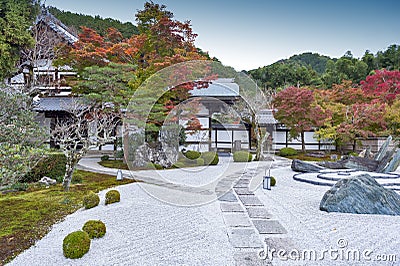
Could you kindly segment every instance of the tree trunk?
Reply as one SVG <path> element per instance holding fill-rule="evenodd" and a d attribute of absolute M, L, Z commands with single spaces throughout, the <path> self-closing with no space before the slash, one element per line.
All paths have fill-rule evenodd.
<path fill-rule="evenodd" d="M 304 131 L 302 131 L 301 134 L 301 141 L 302 147 L 302 151 L 304 154 L 306 150 L 305 147 L 305 140 Z"/>
<path fill-rule="evenodd" d="M 75 168 L 79 160 L 72 158 L 67 156 L 66 170 L 63 181 L 63 185 L 64 191 L 69 191 L 70 186 Z"/>
<path fill-rule="evenodd" d="M 255 130 L 254 130 L 256 134 L 256 158 L 254 158 L 258 161 L 260 161 L 264 159 L 263 156 L 264 151 L 263 146 L 264 145 L 263 136 L 261 129 L 259 126 L 260 125 L 255 124 Z M 249 145 L 249 149 L 251 144 L 251 142 Z"/>

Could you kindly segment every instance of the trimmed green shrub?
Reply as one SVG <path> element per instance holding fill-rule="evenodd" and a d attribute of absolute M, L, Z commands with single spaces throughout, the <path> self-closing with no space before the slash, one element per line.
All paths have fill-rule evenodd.
<path fill-rule="evenodd" d="M 18 191 L 25 191 L 29 188 L 29 184 L 27 183 L 20 183 L 19 182 L 12 184 L 10 187 L 10 189 Z"/>
<path fill-rule="evenodd" d="M 178 161 L 179 162 L 175 162 L 172 166 L 172 168 L 184 168 L 185 166 L 186 165 L 182 162 Z"/>
<path fill-rule="evenodd" d="M 215 152 L 205 152 L 201 154 L 200 158 L 204 159 L 204 165 L 217 165 L 219 161 L 219 159 L 218 154 Z"/>
<path fill-rule="evenodd" d="M 90 248 L 91 240 L 87 232 L 81 231 L 76 231 L 69 234 L 64 238 L 63 243 L 63 253 L 66 258 L 75 259 L 80 258 L 88 252 Z"/>
<path fill-rule="evenodd" d="M 106 205 L 118 202 L 120 201 L 120 195 L 119 191 L 115 190 L 111 190 L 107 192 L 105 196 L 105 203 Z"/>
<path fill-rule="evenodd" d="M 272 175 L 270 178 L 270 182 L 271 186 L 275 186 L 276 182 L 276 180 Z"/>
<path fill-rule="evenodd" d="M 66 156 L 62 153 L 48 153 L 37 163 L 35 167 L 32 168 L 30 172 L 25 175 L 19 182 L 25 183 L 38 182 L 43 176 L 47 176 L 54 179 L 58 180 L 62 179 L 65 173 L 66 163 Z"/>
<path fill-rule="evenodd" d="M 284 156 L 282 157 L 289 156 L 293 156 L 298 154 L 298 153 L 295 149 L 290 147 L 288 147 L 284 148 L 280 149 L 280 150 L 278 154 L 280 156 Z"/>
<path fill-rule="evenodd" d="M 156 163 L 149 162 L 148 164 L 147 162 L 146 168 L 160 170 L 164 169 L 163 168 L 160 164 L 156 164 Z"/>
<path fill-rule="evenodd" d="M 184 152 L 185 157 L 191 160 L 193 160 L 198 159 L 201 155 L 201 153 L 197 151 L 189 150 L 185 153 Z"/>
<path fill-rule="evenodd" d="M 357 157 L 360 155 L 358 153 L 354 152 L 349 152 L 348 155 L 350 156 Z"/>
<path fill-rule="evenodd" d="M 83 231 L 87 232 L 90 238 L 91 239 L 96 238 L 100 238 L 104 236 L 106 232 L 106 227 L 104 223 L 102 221 L 98 220 L 88 220 L 84 225 L 82 229 Z"/>
<path fill-rule="evenodd" d="M 234 162 L 250 162 L 252 159 L 252 154 L 246 151 L 236 151 L 235 153 L 234 151 L 233 158 Z"/>
<path fill-rule="evenodd" d="M 204 164 L 204 159 L 202 158 L 197 158 L 196 160 L 196 164 L 199 166 L 203 166 Z"/>
<path fill-rule="evenodd" d="M 83 201 L 83 206 L 86 208 L 84 209 L 89 209 L 98 206 L 100 200 L 99 196 L 95 193 L 91 191 L 86 195 L 84 196 Z"/>
<path fill-rule="evenodd" d="M 124 150 L 123 149 L 121 150 L 116 151 L 115 156 L 117 158 L 124 158 Z"/>
<path fill-rule="evenodd" d="M 102 160 L 100 161 L 108 161 L 109 159 L 109 155 L 104 155 L 103 156 L 102 155 L 100 159 Z"/>

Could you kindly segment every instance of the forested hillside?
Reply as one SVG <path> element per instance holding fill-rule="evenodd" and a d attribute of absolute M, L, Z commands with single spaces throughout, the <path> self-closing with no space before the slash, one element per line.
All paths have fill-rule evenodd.
<path fill-rule="evenodd" d="M 129 22 L 123 23 L 118 20 L 110 18 L 102 18 L 99 16 L 95 16 L 95 17 L 88 15 L 73 13 L 69 11 L 64 11 L 60 10 L 55 7 L 48 7 L 49 11 L 62 22 L 66 25 L 80 33 L 81 29 L 80 27 L 83 26 L 94 29 L 99 33 L 104 36 L 106 34 L 106 30 L 111 27 L 118 29 L 125 38 L 129 38 L 134 34 L 138 34 L 138 30 L 136 26 Z"/>
<path fill-rule="evenodd" d="M 391 45 L 386 50 L 377 52 L 375 55 L 367 50 L 361 59 L 354 58 L 351 52 L 349 51 L 339 59 L 332 58 L 314 53 L 305 53 L 293 56 L 288 59 L 280 60 L 273 64 L 248 71 L 248 72 L 257 82 L 262 88 L 277 90 L 291 86 L 311 86 L 327 88 L 331 88 L 333 84 L 340 84 L 343 79 L 352 81 L 356 85 L 375 70 L 383 69 L 390 70 L 396 70 L 400 69 L 400 45 Z"/>
<path fill-rule="evenodd" d="M 319 74 L 323 74 L 325 72 L 327 63 L 331 58 L 327 56 L 321 55 L 317 53 L 306 52 L 301 54 L 292 56 L 288 59 L 284 59 L 277 62 L 288 63 L 297 63 L 303 66 L 309 66 Z"/>

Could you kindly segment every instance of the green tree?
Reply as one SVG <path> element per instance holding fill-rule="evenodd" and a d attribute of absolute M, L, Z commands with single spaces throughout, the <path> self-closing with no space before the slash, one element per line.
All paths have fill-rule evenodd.
<path fill-rule="evenodd" d="M 322 78 L 326 87 L 330 88 L 334 84 L 340 84 L 344 80 L 351 80 L 355 84 L 357 84 L 367 76 L 368 72 L 368 65 L 364 62 L 353 57 L 350 51 L 347 51 L 345 55 L 338 59 L 336 62 L 332 60 L 328 61 L 326 71 Z"/>
<path fill-rule="evenodd" d="M 376 56 L 376 60 L 378 61 L 379 66 L 380 67 L 375 69 L 381 69 L 383 68 L 389 70 L 393 70 L 400 69 L 400 46 L 398 45 L 393 44 L 388 47 L 385 51 L 379 51 Z"/>
<path fill-rule="evenodd" d="M 45 138 L 45 134 L 43 130 L 35 121 L 35 113 L 30 110 L 29 100 L 26 96 L 19 94 L 10 94 L 0 90 L 0 186 L 7 185 L 11 185 L 19 181 L 42 157 L 44 153 L 43 144 Z"/>
<path fill-rule="evenodd" d="M 287 87 L 292 86 L 316 86 L 321 84 L 321 81 L 319 77 L 317 72 L 313 70 L 310 66 L 305 66 L 300 64 L 296 62 L 288 61 L 289 62 L 277 62 L 271 65 L 260 68 L 249 72 L 253 79 L 257 80 L 260 86 L 270 90 L 281 90 Z"/>
<path fill-rule="evenodd" d="M 385 120 L 387 123 L 388 129 L 390 133 L 391 134 L 399 138 L 400 134 L 400 111 L 399 113 L 400 107 L 400 98 L 398 97 L 393 103 L 392 105 L 388 106 L 386 112 L 385 116 Z"/>
<path fill-rule="evenodd" d="M 16 65 L 19 59 L 21 50 L 33 45 L 34 41 L 29 31 L 29 28 L 32 24 L 38 12 L 38 4 L 33 0 L 0 0 L 0 80 L 3 80 L 11 75 L 17 70 Z"/>
<path fill-rule="evenodd" d="M 138 34 L 138 28 L 130 22 L 123 23 L 118 20 L 110 18 L 102 18 L 99 16 L 93 16 L 74 13 L 68 11 L 64 11 L 60 10 L 55 7 L 48 7 L 48 11 L 56 17 L 66 25 L 74 30 L 78 33 L 82 32 L 81 26 L 91 28 L 95 30 L 103 36 L 107 34 L 107 28 L 113 28 L 117 29 L 121 33 L 124 38 L 128 38 L 135 34 Z"/>
<path fill-rule="evenodd" d="M 340 84 L 334 84 L 332 89 L 315 91 L 318 104 L 330 115 L 330 119 L 325 121 L 324 125 L 319 128 L 316 132 L 320 139 L 329 139 L 335 142 L 336 146 L 340 151 L 344 144 L 351 143 L 355 150 L 357 138 L 364 138 L 378 135 L 385 130 L 386 124 L 384 120 L 385 110 L 385 104 L 380 103 L 375 99 L 367 94 L 360 87 L 353 87 L 351 81 L 344 81 Z"/>
<path fill-rule="evenodd" d="M 370 73 L 374 70 L 379 68 L 377 60 L 373 54 L 368 50 L 363 54 L 362 60 L 368 67 L 367 72 Z"/>
<path fill-rule="evenodd" d="M 119 109 L 124 108 L 128 105 L 130 98 L 133 94 L 133 88 L 128 84 L 134 82 L 136 77 L 135 75 L 136 67 L 133 65 L 112 62 L 105 66 L 97 66 L 97 65 L 84 68 L 81 74 L 81 78 L 77 85 L 73 89 L 74 94 L 84 95 L 91 100 L 100 103 L 112 102 L 114 105 L 117 112 Z"/>

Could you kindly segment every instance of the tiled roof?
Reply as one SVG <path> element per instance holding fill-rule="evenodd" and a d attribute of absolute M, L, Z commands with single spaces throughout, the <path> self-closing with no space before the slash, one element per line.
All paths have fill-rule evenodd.
<path fill-rule="evenodd" d="M 257 114 L 259 119 L 259 121 L 258 121 L 260 125 L 276 124 L 279 122 L 274 118 L 273 114 L 273 110 L 271 109 L 265 109 L 263 110 L 262 110 Z"/>
<path fill-rule="evenodd" d="M 192 95 L 192 96 L 205 97 L 238 97 L 240 96 L 239 91 L 239 86 L 234 81 L 234 79 L 218 79 L 214 81 L 206 88 L 198 89 L 197 88 L 190 91 Z"/>
<path fill-rule="evenodd" d="M 46 24 L 53 30 L 61 37 L 71 45 L 75 43 L 78 39 L 75 35 L 71 33 L 68 27 L 55 17 L 46 9 L 42 9 L 42 13 L 38 16 L 36 20 L 36 25 L 40 22 L 42 22 Z"/>
<path fill-rule="evenodd" d="M 65 111 L 72 103 L 72 102 L 77 99 L 70 97 L 50 97 L 46 98 L 40 98 L 38 102 L 34 103 L 34 107 L 33 110 L 36 111 Z"/>

